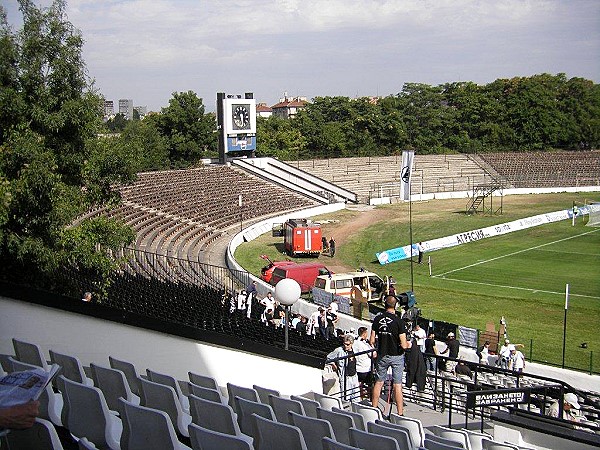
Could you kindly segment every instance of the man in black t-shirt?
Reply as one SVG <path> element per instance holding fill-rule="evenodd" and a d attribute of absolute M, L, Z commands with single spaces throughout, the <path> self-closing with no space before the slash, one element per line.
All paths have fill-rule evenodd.
<path fill-rule="evenodd" d="M 389 368 L 392 367 L 392 373 L 394 392 L 394 397 L 399 415 L 403 415 L 403 404 L 402 381 L 404 369 L 404 350 L 410 347 L 410 343 L 406 338 L 406 330 L 404 322 L 397 316 L 395 311 L 397 300 L 394 296 L 388 296 L 385 299 L 385 304 L 386 310 L 382 313 L 376 316 L 373 322 L 370 339 L 370 343 L 374 348 L 377 339 L 376 381 L 372 393 L 372 406 L 378 407 L 381 390 Z"/>
<path fill-rule="evenodd" d="M 440 353 L 444 354 L 448 353 L 448 356 L 455 359 L 458 358 L 460 347 L 459 341 L 455 339 L 455 334 L 451 331 L 447 336 L 447 348 Z M 453 373 L 457 363 L 456 361 L 446 360 L 446 371 Z"/>

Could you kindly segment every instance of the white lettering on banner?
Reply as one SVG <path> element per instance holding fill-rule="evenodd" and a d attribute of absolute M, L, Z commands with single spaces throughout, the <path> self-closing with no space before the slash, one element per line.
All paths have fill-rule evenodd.
<path fill-rule="evenodd" d="M 487 238 L 525 229 L 543 224 L 555 222 L 562 220 L 570 219 L 573 211 L 569 209 L 534 216 L 517 220 L 510 222 L 475 230 L 435 239 L 423 242 L 422 244 L 426 252 L 447 248 L 472 242 Z M 383 251 L 376 255 L 381 265 L 401 260 L 406 259 L 411 257 L 411 245 L 405 245 L 405 246 Z M 583 213 L 589 213 L 589 208 L 583 207 L 579 209 Z"/>
<path fill-rule="evenodd" d="M 520 403 L 524 401 L 525 396 L 525 392 L 509 392 L 507 393 L 499 393 L 481 394 L 476 397 L 476 406 L 499 405 L 505 404 Z"/>

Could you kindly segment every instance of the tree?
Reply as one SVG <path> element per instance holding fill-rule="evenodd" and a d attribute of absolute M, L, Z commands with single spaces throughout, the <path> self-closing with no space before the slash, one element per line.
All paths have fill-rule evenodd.
<path fill-rule="evenodd" d="M 164 136 L 160 134 L 158 127 L 158 115 L 152 114 L 147 116 L 142 120 L 129 122 L 118 139 L 118 144 L 130 149 L 137 166 L 137 171 L 163 170 L 169 168 L 169 151 L 167 145 L 167 140 Z"/>
<path fill-rule="evenodd" d="M 96 136 L 100 128 L 100 98 L 94 91 L 81 56 L 83 40 L 80 34 L 66 18 L 64 1 L 56 0 L 46 9 L 37 8 L 30 0 L 19 0 L 23 21 L 22 29 L 15 33 L 8 23 L 4 10 L 0 7 L 0 40 L 2 44 L 0 67 L 0 131 L 0 257 L 5 273 L 11 272 L 23 279 L 30 277 L 33 282 L 50 282 L 67 267 L 72 267 L 75 262 L 98 279 L 106 279 L 108 272 L 116 263 L 110 254 L 134 238 L 130 229 L 111 220 L 95 219 L 75 224 L 74 219 L 89 208 L 118 198 L 109 186 L 133 180 L 134 175 L 129 155 L 112 146 L 101 144 Z"/>
<path fill-rule="evenodd" d="M 208 156 L 211 152 L 215 152 L 217 148 L 216 120 L 213 114 L 205 114 L 205 108 L 201 99 L 192 91 L 175 93 L 169 101 L 169 106 L 162 109 L 158 122 L 159 131 L 167 140 L 171 165 L 175 167 L 185 167 L 198 162 L 203 157 Z"/>

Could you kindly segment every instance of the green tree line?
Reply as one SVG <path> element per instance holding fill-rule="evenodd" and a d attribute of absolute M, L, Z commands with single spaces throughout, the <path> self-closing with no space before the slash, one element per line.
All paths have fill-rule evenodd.
<path fill-rule="evenodd" d="M 472 82 L 456 82 L 435 86 L 416 83 L 406 83 L 399 94 L 378 99 L 338 97 L 317 97 L 290 122 L 274 117 L 258 120 L 258 153 L 284 159 L 391 155 L 410 147 L 422 154 L 454 152 L 519 151 L 558 149 L 584 149 L 597 148 L 600 142 L 600 86 L 583 78 L 567 78 L 565 74 L 541 74 L 532 76 L 498 80 L 483 86 Z"/>

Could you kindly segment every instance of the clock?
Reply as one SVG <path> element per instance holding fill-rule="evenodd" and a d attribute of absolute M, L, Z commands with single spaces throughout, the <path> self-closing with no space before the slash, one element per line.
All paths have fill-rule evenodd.
<path fill-rule="evenodd" d="M 250 112 L 249 105 L 245 104 L 233 104 L 231 109 L 233 129 L 236 130 L 246 130 L 250 129 Z"/>

